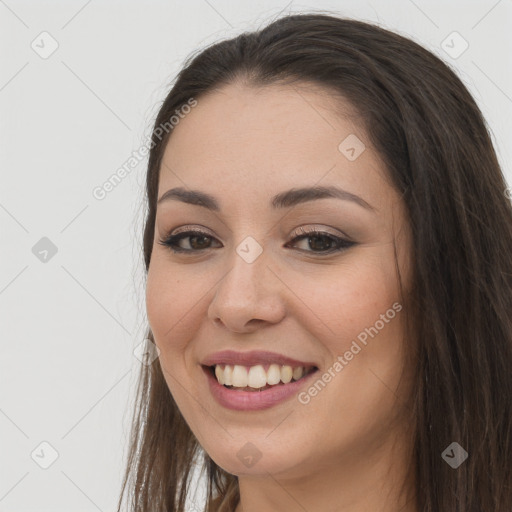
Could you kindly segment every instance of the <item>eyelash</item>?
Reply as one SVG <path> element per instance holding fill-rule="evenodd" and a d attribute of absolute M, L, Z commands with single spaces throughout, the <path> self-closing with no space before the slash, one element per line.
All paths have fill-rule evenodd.
<path fill-rule="evenodd" d="M 335 243 L 336 246 L 333 250 L 332 248 L 326 251 L 306 251 L 301 249 L 301 251 L 321 255 L 325 255 L 342 252 L 355 245 L 355 242 L 350 241 L 320 230 L 307 230 L 301 227 L 293 234 L 301 233 L 300 235 L 296 236 L 292 239 L 292 242 L 296 242 L 303 239 L 311 237 L 315 238 L 324 237 L 330 239 Z M 191 236 L 200 236 L 212 239 L 215 238 L 204 232 L 196 230 L 192 230 L 179 233 L 174 235 L 170 235 L 165 238 L 159 240 L 159 243 L 169 249 L 174 253 L 188 253 L 188 254 L 201 252 L 211 248 L 197 249 L 199 250 L 178 248 L 177 243 L 180 241 Z"/>

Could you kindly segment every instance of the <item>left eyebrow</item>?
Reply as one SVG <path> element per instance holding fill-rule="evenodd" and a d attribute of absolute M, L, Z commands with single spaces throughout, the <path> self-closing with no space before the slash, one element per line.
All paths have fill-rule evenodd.
<path fill-rule="evenodd" d="M 319 186 L 315 187 L 310 187 L 293 189 L 280 193 L 273 197 L 271 203 L 274 208 L 283 208 L 292 207 L 300 203 L 327 198 L 335 198 L 347 201 L 351 201 L 368 210 L 375 211 L 375 208 L 362 198 L 341 188 L 333 186 Z"/>
<path fill-rule="evenodd" d="M 333 186 L 317 186 L 291 189 L 280 193 L 274 196 L 271 200 L 271 206 L 276 209 L 289 208 L 301 203 L 327 198 L 335 198 L 347 201 L 351 201 L 368 210 L 376 212 L 376 209 L 362 198 L 341 188 Z M 170 200 L 178 200 L 190 204 L 200 206 L 216 212 L 220 211 L 220 207 L 219 203 L 215 197 L 209 194 L 196 190 L 188 190 L 181 187 L 177 187 L 167 191 L 158 199 L 157 204 Z"/>

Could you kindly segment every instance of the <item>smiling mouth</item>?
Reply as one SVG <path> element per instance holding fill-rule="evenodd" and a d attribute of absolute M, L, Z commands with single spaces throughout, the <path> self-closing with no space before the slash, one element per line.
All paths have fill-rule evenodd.
<path fill-rule="evenodd" d="M 315 366 L 306 367 L 302 366 L 294 367 L 287 365 L 270 364 L 253 366 L 229 365 L 218 364 L 205 367 L 214 378 L 225 388 L 240 391 L 262 391 L 280 386 L 284 386 L 292 382 L 298 381 L 313 373 L 319 369 Z"/>

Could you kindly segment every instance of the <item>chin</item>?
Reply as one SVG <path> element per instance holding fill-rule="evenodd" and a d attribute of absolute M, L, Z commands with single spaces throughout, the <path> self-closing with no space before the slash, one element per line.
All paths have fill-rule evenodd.
<path fill-rule="evenodd" d="M 208 450 L 207 453 L 217 465 L 227 472 L 238 476 L 243 475 L 255 475 L 268 476 L 268 474 L 277 474 L 285 472 L 305 463 L 304 457 L 300 459 L 291 458 L 293 454 L 297 455 L 297 449 L 285 443 L 271 443 L 268 439 L 264 442 L 265 435 L 260 443 L 253 436 L 251 441 L 248 440 L 239 442 L 231 440 L 229 448 L 225 445 L 222 451 L 218 451 L 219 445 L 215 446 L 213 450 Z"/>

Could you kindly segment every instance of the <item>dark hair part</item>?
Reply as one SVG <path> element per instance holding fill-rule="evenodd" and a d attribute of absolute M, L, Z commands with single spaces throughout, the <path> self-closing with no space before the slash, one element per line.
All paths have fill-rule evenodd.
<path fill-rule="evenodd" d="M 415 349 L 416 373 L 411 397 L 415 419 L 414 462 L 417 507 L 423 512 L 510 512 L 512 508 L 512 320 L 512 207 L 505 194 L 506 185 L 483 116 L 471 95 L 456 74 L 436 56 L 409 39 L 374 25 L 324 14 L 285 15 L 262 29 L 214 44 L 189 59 L 161 107 L 155 121 L 147 175 L 147 210 L 143 242 L 145 268 L 149 268 L 153 243 L 159 172 L 164 148 L 172 131 L 160 140 L 154 132 L 191 98 L 197 99 L 221 86 L 240 81 L 254 87 L 283 83 L 312 83 L 340 94 L 359 112 L 366 134 L 387 167 L 392 183 L 404 200 L 412 232 L 413 283 L 407 306 Z M 165 511 L 183 512 L 195 456 L 204 455 L 208 500 L 234 489 L 233 507 L 238 499 L 237 478 L 221 469 L 202 450 L 174 402 L 157 361 L 141 369 L 127 467 L 119 502 L 119 509 L 132 474 L 131 504 L 133 512 Z M 440 455 L 455 440 L 470 454 L 466 461 L 453 470 Z"/>

